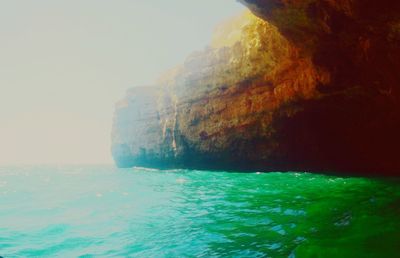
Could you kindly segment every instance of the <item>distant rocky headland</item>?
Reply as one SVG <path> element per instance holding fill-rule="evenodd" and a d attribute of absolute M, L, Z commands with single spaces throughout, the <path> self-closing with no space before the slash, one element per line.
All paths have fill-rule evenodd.
<path fill-rule="evenodd" d="M 125 98 L 116 105 L 112 137 L 112 154 L 118 167 L 142 166 L 164 168 L 189 168 L 246 171 L 308 171 L 356 174 L 400 175 L 400 1 L 394 0 L 369 1 L 351 0 L 240 0 L 250 9 L 241 15 L 223 23 L 216 30 L 214 38 L 206 49 L 191 54 L 184 63 L 163 75 L 155 85 L 130 89 Z"/>

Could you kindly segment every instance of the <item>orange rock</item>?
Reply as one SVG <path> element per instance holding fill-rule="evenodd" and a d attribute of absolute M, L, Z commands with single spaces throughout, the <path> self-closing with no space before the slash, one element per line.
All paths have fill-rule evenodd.
<path fill-rule="evenodd" d="M 333 1 L 327 0 L 302 1 L 298 0 L 242 0 L 253 13 L 248 11 L 227 21 L 217 28 L 210 46 L 204 50 L 191 54 L 182 65 L 175 68 L 161 77 L 151 90 L 133 90 L 117 106 L 113 132 L 113 155 L 119 166 L 140 166 L 259 170 L 296 170 L 356 173 L 371 173 L 394 174 L 400 172 L 400 162 L 395 154 L 399 145 L 400 113 L 399 89 L 400 81 L 400 44 L 396 29 L 400 16 L 400 3 L 395 1 L 384 0 L 379 3 L 374 1 L 348 0 Z"/>

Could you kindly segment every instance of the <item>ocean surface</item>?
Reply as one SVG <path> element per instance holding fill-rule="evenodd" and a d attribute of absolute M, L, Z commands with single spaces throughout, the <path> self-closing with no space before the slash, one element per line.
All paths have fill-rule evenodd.
<path fill-rule="evenodd" d="M 23 167 L 0 167 L 0 256 L 5 257 L 225 257 L 400 257 L 400 179 L 389 179 L 346 178 L 305 173 L 236 173 L 184 170 L 172 170 L 162 171 L 142 168 L 118 169 L 111 166 L 27 166 Z"/>

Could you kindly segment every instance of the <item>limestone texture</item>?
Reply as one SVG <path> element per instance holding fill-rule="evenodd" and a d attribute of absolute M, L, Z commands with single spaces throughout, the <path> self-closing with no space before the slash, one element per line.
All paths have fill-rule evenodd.
<path fill-rule="evenodd" d="M 162 75 L 155 85 L 130 89 L 125 98 L 116 105 L 112 137 L 112 153 L 117 165 L 121 167 L 142 166 L 164 168 L 188 168 L 245 171 L 304 171 L 347 174 L 400 175 L 400 160 L 399 155 L 400 135 L 400 1 L 322 0 L 241 0 L 250 10 L 225 22 L 216 29 L 214 38 L 206 49 L 191 54 L 183 64 Z"/>

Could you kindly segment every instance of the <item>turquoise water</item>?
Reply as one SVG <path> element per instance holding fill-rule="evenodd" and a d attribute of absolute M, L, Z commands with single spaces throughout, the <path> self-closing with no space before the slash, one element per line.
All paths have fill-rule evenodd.
<path fill-rule="evenodd" d="M 233 173 L 179 170 L 161 171 L 141 168 L 127 169 L 117 169 L 110 166 L 83 166 L 49 167 L 0 167 L 0 255 L 6 257 L 208 257 L 399 257 L 398 248 L 400 241 L 400 184 L 398 179 L 386 180 L 358 178 L 344 178 L 303 173 Z"/>

